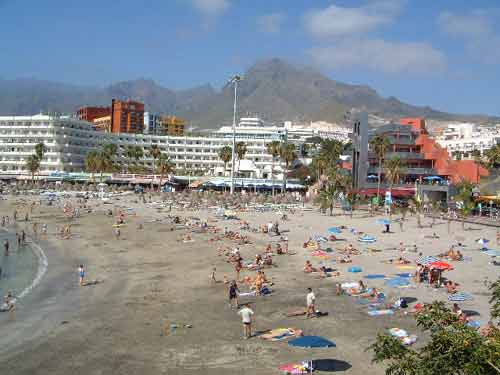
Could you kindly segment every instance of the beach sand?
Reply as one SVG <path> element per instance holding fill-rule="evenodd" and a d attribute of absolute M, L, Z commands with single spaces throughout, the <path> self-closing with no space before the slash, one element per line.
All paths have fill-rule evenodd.
<path fill-rule="evenodd" d="M 427 227 L 432 219 L 424 219 L 424 229 L 417 229 L 415 217 L 409 217 L 403 233 L 393 225 L 391 234 L 382 234 L 382 227 L 364 212 L 355 213 L 354 218 L 339 215 L 331 217 L 314 211 L 297 212 L 280 225 L 295 255 L 273 256 L 276 266 L 265 270 L 267 277 L 274 281 L 273 292 L 270 296 L 247 298 L 255 312 L 254 328 L 258 331 L 282 327 L 301 328 L 306 335 L 320 335 L 335 341 L 337 348 L 312 350 L 289 347 L 285 342 L 270 342 L 257 338 L 242 340 L 242 328 L 239 316 L 228 306 L 226 286 L 222 283 L 210 284 L 212 267 L 217 266 L 217 278 L 234 278 L 234 267 L 216 253 L 220 245 L 236 246 L 229 241 L 210 243 L 211 234 L 191 234 L 195 242 L 185 243 L 177 241 L 186 232 L 171 225 L 151 221 L 168 215 L 151 207 L 137 204 L 132 196 L 113 203 L 126 207 L 133 207 L 138 215 L 127 217 L 120 240 L 114 237 L 113 218 L 105 215 L 104 210 L 114 206 L 98 203 L 93 214 L 84 214 L 72 228 L 73 238 L 64 241 L 53 234 L 56 226 L 67 222 L 60 208 L 41 206 L 35 208 L 33 220 L 49 223 L 49 236 L 38 241 L 48 257 L 49 268 L 40 285 L 20 302 L 15 312 L 0 316 L 0 364 L 2 374 L 69 374 L 73 371 L 82 371 L 86 374 L 268 374 L 277 373 L 280 364 L 310 359 L 323 359 L 322 365 L 351 374 L 384 374 L 384 368 L 371 363 L 371 353 L 364 350 L 375 340 L 376 334 L 398 326 L 412 333 L 420 334 L 412 318 L 399 312 L 392 316 L 368 317 L 366 308 L 348 296 L 337 296 L 334 289 L 337 282 L 356 281 L 369 273 L 382 273 L 388 276 L 401 272 L 412 272 L 379 261 L 398 256 L 400 240 L 408 246 L 417 244 L 419 251 L 431 256 L 446 251 L 452 242 L 461 241 L 467 245 L 461 251 L 470 261 L 453 263 L 454 269 L 445 275 L 460 283 L 463 291 L 473 294 L 475 300 L 459 304 L 464 310 L 476 310 L 483 325 L 489 318 L 488 293 L 484 280 L 493 280 L 498 274 L 498 267 L 488 264 L 490 257 L 480 253 L 474 240 L 480 237 L 495 239 L 496 229 L 472 225 L 473 229 L 463 232 L 460 223 L 452 223 L 451 235 L 447 235 L 447 223 L 437 220 L 433 228 Z M 343 247 L 350 242 L 358 249 L 372 247 L 384 251 L 352 257 L 353 263 L 365 271 L 357 274 L 347 272 L 349 265 L 328 263 L 336 257 L 325 260 L 326 264 L 341 271 L 341 276 L 324 279 L 301 271 L 307 258 L 317 267 L 319 260 L 312 258 L 302 244 L 312 234 L 326 234 L 327 227 L 339 225 L 354 227 L 377 237 L 377 243 L 364 246 L 356 241 L 357 236 L 344 231 L 340 236 L 348 241 L 327 244 L 322 247 Z M 419 302 L 448 299 L 444 288 L 437 290 L 425 285 L 402 289 L 387 288 L 382 280 L 363 280 L 370 286 L 382 287 L 390 302 L 400 296 L 414 297 Z M 319 310 L 328 312 L 328 316 L 306 320 L 304 316 L 288 318 L 283 313 L 305 307 L 306 287 L 314 288 Z M 243 257 L 250 260 L 273 239 L 264 234 L 247 232 L 253 244 L 239 246 Z M 280 217 L 275 213 L 239 213 L 239 218 L 257 226 Z M 79 287 L 77 267 L 85 263 L 88 278 L 101 280 L 97 285 Z M 183 217 L 215 218 L 212 210 L 176 212 Z M 236 230 L 239 224 L 236 220 L 218 221 L 215 225 Z M 13 200 L 0 202 L 1 212 L 12 213 Z M 434 232 L 439 235 L 439 239 L 424 238 Z M 416 254 L 404 253 L 408 259 L 416 259 Z M 145 229 L 137 230 L 138 223 L 143 223 Z M 178 328 L 172 331 L 170 325 L 175 323 Z M 241 276 L 255 274 L 247 271 Z"/>

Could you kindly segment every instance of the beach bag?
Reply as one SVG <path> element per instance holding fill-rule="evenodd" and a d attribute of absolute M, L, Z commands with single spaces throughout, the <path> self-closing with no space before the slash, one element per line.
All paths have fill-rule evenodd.
<path fill-rule="evenodd" d="M 408 306 L 407 300 L 404 298 L 400 298 L 400 308 L 407 308 Z"/>

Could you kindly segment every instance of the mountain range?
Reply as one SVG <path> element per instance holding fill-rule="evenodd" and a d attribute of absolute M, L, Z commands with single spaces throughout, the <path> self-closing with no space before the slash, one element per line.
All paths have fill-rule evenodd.
<path fill-rule="evenodd" d="M 456 115 L 435 110 L 429 107 L 414 106 L 400 101 L 394 97 L 384 98 L 369 86 L 345 84 L 331 79 L 311 68 L 294 66 L 280 59 L 271 59 L 258 62 L 246 72 L 238 90 L 238 107 L 240 116 L 248 114 L 257 115 L 269 121 L 295 120 L 300 121 L 324 121 L 336 123 L 343 123 L 346 112 L 352 109 L 364 110 L 374 115 L 388 119 L 395 119 L 405 116 L 418 116 L 436 120 L 472 120 L 481 122 L 492 120 L 492 117 L 480 115 Z M 186 90 L 173 90 L 163 87 L 150 79 L 140 79 L 116 83 L 103 88 L 73 85 L 34 79 L 20 79 L 10 80 L 0 79 L 0 114 L 5 115 L 33 114 L 47 111 L 64 113 L 75 112 L 77 108 L 87 105 L 109 105 L 112 98 L 140 100 L 146 104 L 146 110 L 176 115 L 185 118 L 192 126 L 202 129 L 215 128 L 222 124 L 232 123 L 233 87 L 229 83 L 218 91 L 208 84 Z"/>

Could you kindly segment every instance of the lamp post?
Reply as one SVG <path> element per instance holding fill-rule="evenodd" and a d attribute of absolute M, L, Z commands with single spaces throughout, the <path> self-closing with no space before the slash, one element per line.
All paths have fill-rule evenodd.
<path fill-rule="evenodd" d="M 231 171 L 231 179 L 230 194 L 232 195 L 234 192 L 234 180 L 235 158 L 236 137 L 235 135 L 236 121 L 237 99 L 237 93 L 238 83 L 242 80 L 242 76 L 236 75 L 231 78 L 230 82 L 234 84 L 234 98 L 233 113 L 232 136 L 232 148 Z"/>

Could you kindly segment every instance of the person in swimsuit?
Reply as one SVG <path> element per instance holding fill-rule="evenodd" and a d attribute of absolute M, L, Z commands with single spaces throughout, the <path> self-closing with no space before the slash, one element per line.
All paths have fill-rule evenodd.
<path fill-rule="evenodd" d="M 84 285 L 85 271 L 84 266 L 82 265 L 80 265 L 78 269 L 80 284 L 82 286 Z"/>
<path fill-rule="evenodd" d="M 234 280 L 230 283 L 229 288 L 229 305 L 232 310 L 233 308 L 233 301 L 235 302 L 235 306 L 237 310 L 239 307 L 238 297 L 239 289 L 235 280 Z"/>

